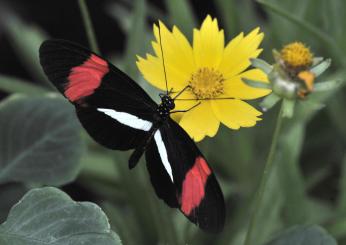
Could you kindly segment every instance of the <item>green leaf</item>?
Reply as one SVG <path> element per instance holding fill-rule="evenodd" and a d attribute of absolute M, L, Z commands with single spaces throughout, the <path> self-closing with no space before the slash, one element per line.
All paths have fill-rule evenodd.
<path fill-rule="evenodd" d="M 245 78 L 242 78 L 242 81 L 249 86 L 256 88 L 263 89 L 271 89 L 271 85 L 268 83 L 266 83 L 262 81 L 258 81 Z"/>
<path fill-rule="evenodd" d="M 60 185 L 72 181 L 78 173 L 80 168 L 80 157 L 83 151 L 83 146 L 80 135 L 80 127 L 75 117 L 74 108 L 64 100 L 58 97 L 53 96 L 38 97 L 12 96 L 0 104 L 0 183 L 4 183 L 12 181 L 21 182 L 32 182 L 42 184 Z"/>
<path fill-rule="evenodd" d="M 131 12 L 123 4 L 116 2 L 112 3 L 110 3 L 109 6 L 107 6 L 106 10 L 112 18 L 114 18 L 117 22 L 119 26 L 122 30 L 123 32 L 127 33 L 130 31 L 131 23 Z"/>
<path fill-rule="evenodd" d="M 42 43 L 47 37 L 45 33 L 40 29 L 35 26 L 29 25 L 12 13 L 7 13 L 3 16 L 6 29 L 6 33 L 8 36 L 15 52 L 31 74 L 35 80 L 41 82 L 47 86 L 54 87 L 48 81 L 41 67 L 39 60 L 39 48 Z"/>
<path fill-rule="evenodd" d="M 282 212 L 282 217 L 285 221 L 285 224 L 295 224 L 305 222 L 307 215 L 307 198 L 305 192 L 305 185 L 303 175 L 301 172 L 299 162 L 305 135 L 304 125 L 300 122 L 293 122 L 283 130 L 278 148 L 281 149 L 279 154 L 280 158 L 277 163 L 278 165 L 278 172 L 284 198 L 284 208 Z"/>
<path fill-rule="evenodd" d="M 319 104 L 320 105 L 325 103 L 332 98 L 334 99 L 336 95 L 335 93 L 339 90 L 327 90 L 322 93 L 314 93 L 310 94 L 308 100 L 311 103 L 306 103 L 307 101 L 303 102 L 305 103 L 300 103 L 300 106 L 297 106 L 297 110 L 295 112 L 295 117 L 299 118 L 303 121 L 307 121 L 311 119 L 319 110 L 315 110 L 320 108 Z M 326 80 L 339 80 L 343 82 L 345 85 L 345 81 L 346 73 L 342 71 L 337 73 L 333 75 L 326 78 Z"/>
<path fill-rule="evenodd" d="M 273 93 L 269 94 L 271 95 L 266 96 L 260 104 L 260 105 L 264 111 L 266 111 L 273 107 L 273 106 L 282 98 Z"/>
<path fill-rule="evenodd" d="M 338 46 L 334 39 L 327 33 L 324 32 L 314 25 L 303 19 L 297 16 L 283 8 L 278 4 L 273 4 L 269 2 L 266 0 L 258 0 L 256 1 L 276 14 L 284 18 L 313 35 L 317 38 L 318 38 L 320 42 L 325 44 L 333 55 L 336 61 L 340 64 L 344 66 L 346 65 L 346 60 L 344 59 L 344 55 L 340 51 Z"/>
<path fill-rule="evenodd" d="M 336 89 L 340 87 L 342 84 L 342 82 L 337 80 L 330 80 L 332 81 L 327 81 L 316 83 L 314 86 L 314 90 L 315 92 L 319 92 L 323 91 Z"/>
<path fill-rule="evenodd" d="M 0 206 L 0 223 L 4 222 L 12 206 L 19 201 L 21 197 L 25 194 L 26 190 L 26 188 L 24 185 L 16 183 L 9 183 L 11 184 L 0 185 L 0 201 L 1 199 Z"/>
<path fill-rule="evenodd" d="M 346 213 L 346 154 L 342 162 L 341 177 L 339 181 L 339 188 L 340 192 L 338 200 L 338 208 L 341 214 L 342 213 L 344 216 Z"/>
<path fill-rule="evenodd" d="M 136 0 L 134 6 L 134 12 L 131 16 L 129 22 L 130 20 L 130 27 L 128 31 L 127 36 L 126 49 L 124 57 L 124 66 L 123 68 L 126 73 L 134 77 L 138 74 L 138 70 L 136 66 L 136 54 L 142 53 L 144 45 L 143 44 L 143 38 L 145 42 L 146 40 L 146 27 L 145 23 L 146 15 L 146 6 L 144 0 Z"/>
<path fill-rule="evenodd" d="M 2 75 L 0 75 L 0 90 L 5 92 L 12 93 L 36 94 L 42 94 L 47 91 L 41 87 L 38 86 L 26 81 L 13 77 Z"/>
<path fill-rule="evenodd" d="M 121 245 L 119 237 L 111 230 L 106 216 L 102 210 L 95 204 L 87 202 L 75 202 L 66 194 L 58 189 L 51 187 L 44 188 L 36 189 L 31 190 L 12 208 L 6 221 L 0 225 L 0 244 L 5 245 L 40 245 L 44 244 L 59 245 L 71 244 L 76 245 L 100 244 L 105 245 Z"/>
<path fill-rule="evenodd" d="M 315 74 L 316 77 L 320 76 L 331 64 L 331 59 L 327 59 L 323 61 L 317 65 L 313 67 L 310 71 Z"/>
<path fill-rule="evenodd" d="M 326 232 L 323 228 L 316 225 L 311 226 L 297 226 L 290 228 L 283 232 L 271 241 L 264 245 L 318 245 L 337 245 L 335 239 Z"/>
<path fill-rule="evenodd" d="M 291 118 L 293 116 L 295 104 L 296 103 L 295 100 L 283 99 L 283 112 L 282 116 L 287 118 Z"/>
<path fill-rule="evenodd" d="M 257 212 L 261 213 L 260 214 L 255 226 L 254 232 L 253 232 L 255 240 L 257 244 L 261 244 L 261 242 L 266 241 L 267 237 L 271 234 L 278 231 L 282 226 L 280 215 L 282 208 L 284 204 L 284 198 L 283 193 L 281 190 L 282 186 L 281 186 L 279 177 L 278 172 L 278 166 L 275 166 L 269 178 L 267 185 L 268 187 L 265 192 L 263 196 L 262 203 L 260 208 Z"/>
<path fill-rule="evenodd" d="M 215 3 L 216 7 L 222 18 L 225 30 L 225 36 L 229 39 L 234 36 L 236 36 L 239 26 L 237 22 L 238 22 L 238 16 L 239 14 L 237 10 L 237 6 L 235 2 L 235 0 L 216 0 Z"/>
<path fill-rule="evenodd" d="M 192 37 L 192 31 L 196 26 L 196 21 L 189 1 L 183 0 L 176 0 L 174 1 L 170 0 L 166 0 L 165 3 L 167 7 L 169 14 L 170 23 L 175 25 L 178 26 L 185 35 L 190 38 Z"/>
<path fill-rule="evenodd" d="M 265 61 L 261 59 L 255 58 L 251 58 L 250 60 L 253 67 L 260 69 L 267 74 L 268 74 L 272 71 L 273 67 L 273 66 L 269 64 Z"/>

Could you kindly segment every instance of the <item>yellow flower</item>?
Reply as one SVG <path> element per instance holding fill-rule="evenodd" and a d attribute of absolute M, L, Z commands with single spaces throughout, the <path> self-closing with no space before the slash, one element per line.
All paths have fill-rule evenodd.
<path fill-rule="evenodd" d="M 308 47 L 306 47 L 303 43 L 299 42 L 294 42 L 284 46 L 280 52 L 280 55 L 285 64 L 286 65 L 291 68 L 298 69 L 305 69 L 312 65 L 313 59 L 313 55 Z"/>
<path fill-rule="evenodd" d="M 138 57 L 137 65 L 146 80 L 154 86 L 162 90 L 166 90 L 165 79 L 162 60 L 162 55 L 160 47 L 159 28 L 160 30 L 166 72 L 168 83 L 168 89 L 172 89 L 176 93 L 189 86 L 178 98 L 175 102 L 176 106 L 175 110 L 186 110 L 200 102 L 198 106 L 187 112 L 173 116 L 190 136 L 196 141 L 202 140 L 206 135 L 212 137 L 217 133 L 220 122 L 232 129 L 254 126 L 259 119 L 261 113 L 243 100 L 255 99 L 267 95 L 271 90 L 250 87 L 243 83 L 242 78 L 259 81 L 268 82 L 265 74 L 260 69 L 251 69 L 244 72 L 250 65 L 249 59 L 257 57 L 263 50 L 257 49 L 263 38 L 263 33 L 259 33 L 259 28 L 254 29 L 248 35 L 240 34 L 228 43 L 225 48 L 223 30 L 219 29 L 217 21 L 208 15 L 202 24 L 200 29 L 194 29 L 192 46 L 176 26 L 170 32 L 164 24 L 160 22 L 159 27 L 154 25 L 154 33 L 156 40 L 152 42 L 155 55 L 147 54 L 146 58 Z"/>

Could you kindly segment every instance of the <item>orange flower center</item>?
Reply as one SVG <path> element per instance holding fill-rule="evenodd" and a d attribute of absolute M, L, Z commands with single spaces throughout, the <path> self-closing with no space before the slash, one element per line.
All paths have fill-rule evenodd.
<path fill-rule="evenodd" d="M 193 94 L 195 94 L 195 95 L 197 99 L 201 99 L 214 98 L 224 93 L 224 82 L 225 80 L 222 74 L 218 71 L 213 68 L 212 68 L 202 67 L 204 68 L 199 68 L 196 72 L 192 74 L 188 83 Z"/>
<path fill-rule="evenodd" d="M 299 42 L 293 42 L 283 47 L 283 49 L 279 52 L 281 53 L 281 57 L 285 63 L 287 65 L 292 68 L 305 68 L 310 67 L 313 61 L 313 55 L 308 47 L 306 47 L 303 43 Z"/>

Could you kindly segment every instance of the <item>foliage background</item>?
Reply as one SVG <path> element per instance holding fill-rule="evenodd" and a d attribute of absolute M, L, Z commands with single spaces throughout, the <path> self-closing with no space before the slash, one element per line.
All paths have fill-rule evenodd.
<path fill-rule="evenodd" d="M 74 139 L 63 143 L 58 136 L 57 151 L 63 155 L 63 162 L 71 163 L 63 170 L 70 175 L 60 177 L 61 169 L 54 170 L 52 179 L 42 177 L 33 170 L 22 178 L 16 173 L 1 179 L 2 167 L 10 163 L 0 156 L 0 222 L 5 220 L 10 208 L 28 189 L 44 185 L 58 185 L 75 200 L 85 200 L 97 203 L 104 209 L 114 230 L 118 233 L 124 244 L 222 244 L 239 245 L 244 238 L 251 210 L 251 203 L 259 181 L 270 143 L 278 108 L 274 108 L 263 115 L 263 119 L 256 127 L 237 131 L 222 128 L 215 138 L 204 140 L 199 146 L 208 159 L 220 180 L 227 204 L 227 223 L 223 233 L 216 236 L 205 234 L 186 221 L 179 212 L 170 209 L 156 198 L 149 181 L 144 162 L 131 172 L 127 168 L 128 153 L 108 151 L 95 144 L 78 125 L 73 125 L 83 139 Z M 183 0 L 149 1 L 109 0 L 88 2 L 101 52 L 143 86 L 157 100 L 157 92 L 141 78 L 135 65 L 135 54 L 143 55 L 150 47 L 152 22 L 159 18 L 169 25 L 176 24 L 188 37 L 192 37 L 192 28 L 198 26 L 207 14 L 218 18 L 220 26 L 225 29 L 226 41 L 242 31 L 247 32 L 258 25 L 265 33 L 262 58 L 272 62 L 271 49 L 282 47 L 285 43 L 298 40 L 307 43 L 316 55 L 333 58 L 332 66 L 320 80 L 336 79 L 345 83 L 346 51 L 346 2 L 342 0 L 262 0 L 258 1 L 242 0 L 187 1 Z M 275 159 L 277 167 L 270 180 L 270 187 L 265 196 L 261 217 L 255 231 L 259 244 L 269 240 L 281 230 L 296 224 L 319 224 L 332 234 L 341 245 L 346 244 L 346 118 L 345 110 L 346 98 L 345 87 L 335 90 L 312 95 L 308 100 L 299 104 L 294 118 L 285 121 Z M 44 76 L 38 62 L 38 48 L 41 42 L 49 37 L 68 39 L 87 46 L 87 40 L 81 19 L 77 1 L 19 1 L 1 0 L 0 5 L 0 88 L 2 101 L 12 94 L 25 94 L 28 100 L 20 106 L 1 115 L 13 119 L 12 124 L 0 123 L 0 154 L 4 155 L 9 144 L 15 146 L 30 139 L 30 135 L 12 129 L 10 137 L 2 137 L 12 128 L 28 125 L 30 131 L 50 127 L 54 128 L 60 125 L 45 125 L 45 115 L 27 124 L 35 109 L 46 103 L 37 103 L 36 97 L 41 97 L 48 92 L 54 92 Z M 31 170 L 50 169 L 58 164 L 56 159 L 46 156 Z M 22 120 L 15 119 L 21 109 L 30 105 L 35 104 Z M 75 117 L 61 118 L 61 125 L 75 122 Z M 4 113 L 5 105 L 1 104 L 0 113 Z"/>

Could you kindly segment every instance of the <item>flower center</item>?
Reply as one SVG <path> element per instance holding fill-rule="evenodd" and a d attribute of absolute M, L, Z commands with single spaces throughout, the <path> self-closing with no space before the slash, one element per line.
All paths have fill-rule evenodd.
<path fill-rule="evenodd" d="M 189 85 L 191 90 L 195 95 L 198 99 L 214 98 L 224 93 L 224 88 L 223 84 L 225 79 L 224 78 L 222 74 L 218 71 L 212 68 L 208 68 L 204 67 L 199 69 L 194 73 L 192 74 L 189 81 Z"/>
<path fill-rule="evenodd" d="M 303 43 L 299 42 L 294 42 L 282 47 L 284 48 L 280 51 L 280 55 L 285 64 L 286 65 L 291 68 L 296 69 L 305 69 L 312 65 L 313 55 L 308 47 L 306 47 Z"/>

